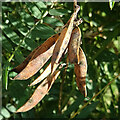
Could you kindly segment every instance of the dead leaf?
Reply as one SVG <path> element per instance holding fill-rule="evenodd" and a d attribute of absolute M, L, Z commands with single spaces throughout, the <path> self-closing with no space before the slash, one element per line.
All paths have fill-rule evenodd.
<path fill-rule="evenodd" d="M 80 50 L 79 55 L 80 63 L 78 64 L 76 63 L 74 64 L 75 66 L 74 70 L 76 75 L 76 79 L 77 85 L 82 94 L 86 97 L 87 96 L 86 87 L 86 81 L 87 67 L 87 62 L 86 57 L 82 49 L 80 48 L 79 52 Z"/>
<path fill-rule="evenodd" d="M 48 38 L 48 40 L 44 42 L 38 50 L 36 51 L 35 52 L 30 61 L 27 65 L 14 79 L 14 80 L 17 79 L 21 80 L 25 80 L 29 78 L 34 75 L 34 74 L 38 72 L 38 70 L 40 70 L 43 66 L 49 59 L 51 56 L 52 55 L 55 44 L 55 43 L 58 39 L 59 35 L 59 33 L 52 36 L 53 37 Z"/>
<path fill-rule="evenodd" d="M 78 7 L 77 5 L 76 8 L 71 18 L 70 17 L 70 21 L 68 27 L 66 25 L 65 28 L 62 30 L 57 42 L 56 43 L 55 48 L 54 48 L 52 57 L 51 62 L 51 74 L 53 72 L 53 68 L 57 65 L 55 64 L 58 64 L 59 61 L 62 56 L 62 55 L 66 49 L 68 45 L 70 38 L 73 28 L 74 21 L 77 16 L 77 14 L 80 9 L 79 5 Z"/>
<path fill-rule="evenodd" d="M 60 73 L 59 69 L 58 71 L 57 69 L 53 74 L 53 75 L 47 78 L 38 86 L 29 100 L 21 107 L 16 111 L 16 113 L 21 112 L 25 112 L 31 109 L 39 103 L 48 92 L 53 84 L 54 82 L 57 78 Z"/>

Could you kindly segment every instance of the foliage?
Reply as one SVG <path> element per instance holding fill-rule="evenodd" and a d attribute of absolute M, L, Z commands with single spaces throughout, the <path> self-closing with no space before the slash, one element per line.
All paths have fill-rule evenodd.
<path fill-rule="evenodd" d="M 120 15 L 119 11 L 120 3 L 115 3 L 112 7 L 111 4 L 113 3 L 77 3 L 80 5 L 81 9 L 78 15 L 79 18 L 83 18 L 84 22 L 80 26 L 82 33 L 82 47 L 86 55 L 88 64 L 88 72 L 86 80 L 87 83 L 88 97 L 84 98 L 79 91 L 76 84 L 75 79 L 74 66 L 71 64 L 69 64 L 67 70 L 63 67 L 60 75 L 52 87 L 48 95 L 33 109 L 25 113 L 15 114 L 15 111 L 25 103 L 31 95 L 37 86 L 29 87 L 28 86 L 43 70 L 42 68 L 39 73 L 35 76 L 27 80 L 23 81 L 14 81 L 10 80 L 16 75 L 16 73 L 9 71 L 13 68 L 22 62 L 32 50 L 44 42 L 47 38 L 60 31 L 62 27 L 67 21 L 70 17 L 73 12 L 73 3 L 57 3 L 45 2 L 47 3 L 39 2 L 35 3 L 25 2 L 13 2 L 9 3 L 2 3 L 2 19 L 3 23 L 2 42 L 3 51 L 2 49 L 3 79 L 3 109 L 2 107 L 0 118 L 73 118 L 115 118 L 120 119 L 119 115 L 120 113 L 120 84 L 119 77 L 115 78 L 119 73 L 120 63 L 120 49 L 118 45 L 120 44 Z M 92 98 L 95 94 L 96 96 L 94 99 Z M 108 88 L 104 87 L 108 84 Z M 111 80 L 114 81 L 109 84 Z M 96 94 L 100 91 L 99 95 Z M 62 97 L 60 96 L 62 93 Z"/>

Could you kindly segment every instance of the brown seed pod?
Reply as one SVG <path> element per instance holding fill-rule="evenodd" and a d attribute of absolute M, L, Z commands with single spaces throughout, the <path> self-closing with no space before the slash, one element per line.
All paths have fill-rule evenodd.
<path fill-rule="evenodd" d="M 36 89 L 30 99 L 21 107 L 16 111 L 16 113 L 21 112 L 25 112 L 31 109 L 38 104 L 49 91 L 54 82 L 57 78 L 60 73 L 60 72 L 61 71 L 57 70 L 52 74 L 54 75 L 50 76 L 43 81 Z"/>
<path fill-rule="evenodd" d="M 43 66 L 49 59 L 52 55 L 56 40 L 57 42 L 59 35 L 60 34 L 56 34 L 52 36 L 53 37 L 48 38 L 48 40 L 43 43 L 35 52 L 30 60 L 30 61 L 24 69 L 16 76 L 15 77 L 13 80 L 17 79 L 22 80 L 28 79 L 29 78 L 34 75 L 34 74 L 38 72 L 38 70 L 40 70 Z"/>
<path fill-rule="evenodd" d="M 53 51 L 53 53 L 51 61 L 51 71 L 53 74 L 53 70 L 56 65 L 59 61 L 67 47 L 70 39 L 73 28 L 75 18 L 76 19 L 78 11 L 80 10 L 80 7 L 78 6 L 76 6 L 74 13 L 73 13 L 71 18 L 70 19 L 67 23 L 68 23 L 68 27 L 66 23 L 66 25 L 64 29 L 62 30 L 57 42 Z"/>
<path fill-rule="evenodd" d="M 68 46 L 68 58 L 70 63 L 79 63 L 80 62 L 79 57 L 79 47 L 81 43 L 81 32 L 79 28 L 80 27 L 78 27 L 74 28 L 74 30 L 72 32 L 71 39 L 70 37 L 70 42 Z"/>
<path fill-rule="evenodd" d="M 19 73 L 25 68 L 34 54 L 41 46 L 42 45 L 39 46 L 32 51 L 22 63 L 16 67 L 11 70 L 12 71 Z"/>
<path fill-rule="evenodd" d="M 74 70 L 76 75 L 76 79 L 77 85 L 82 94 L 86 97 L 87 96 L 86 85 L 86 81 L 87 67 L 87 62 L 86 57 L 82 49 L 80 47 L 79 57 L 80 61 L 79 64 L 74 63 L 76 64 L 74 64 L 75 66 Z"/>

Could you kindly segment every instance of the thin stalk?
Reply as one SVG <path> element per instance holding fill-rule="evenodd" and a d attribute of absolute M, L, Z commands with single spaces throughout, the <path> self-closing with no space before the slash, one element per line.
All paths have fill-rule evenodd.
<path fill-rule="evenodd" d="M 109 82 L 106 86 L 95 95 L 85 104 L 79 109 L 78 110 L 77 112 L 72 115 L 70 119 L 74 118 L 77 114 L 79 114 L 81 110 L 82 110 L 95 98 L 102 92 L 110 85 L 113 84 L 111 83 L 115 81 L 114 80 L 118 78 L 120 75 L 119 73 L 114 79 Z"/>

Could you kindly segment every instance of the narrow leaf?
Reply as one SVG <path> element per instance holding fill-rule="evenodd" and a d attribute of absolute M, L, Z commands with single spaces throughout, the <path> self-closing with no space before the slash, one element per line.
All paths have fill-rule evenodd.
<path fill-rule="evenodd" d="M 78 119 L 83 118 L 81 119 L 87 118 L 90 113 L 95 109 L 99 102 L 100 101 L 95 101 L 97 102 L 93 102 L 83 109 L 80 113 L 76 118 L 80 118 Z"/>
<path fill-rule="evenodd" d="M 43 9 L 47 8 L 47 7 L 44 2 L 41 1 L 39 2 L 34 3 L 36 4 L 38 8 Z"/>
<path fill-rule="evenodd" d="M 56 71 L 55 71 L 53 75 L 48 78 L 47 78 L 38 86 L 33 94 L 29 100 L 20 108 L 16 111 L 16 113 L 21 112 L 25 112 L 31 109 L 39 103 L 48 92 L 53 84 L 54 82 L 57 78 L 60 73 L 60 71 L 58 70 Z"/>
<path fill-rule="evenodd" d="M 68 14 L 68 10 L 64 9 L 50 9 L 49 12 L 50 15 L 58 16 Z"/>
<path fill-rule="evenodd" d="M 5 88 L 7 91 L 8 85 L 8 66 L 6 66 L 5 69 L 5 74 L 4 79 L 5 77 L 4 81 L 5 79 Z"/>
<path fill-rule="evenodd" d="M 8 38 L 15 44 L 20 46 L 21 47 L 26 48 L 27 46 L 28 45 L 23 42 L 20 44 L 21 39 L 20 38 L 18 35 L 18 34 L 5 24 L 3 24 L 3 31 Z M 27 49 L 28 49 L 28 48 L 27 47 Z"/>
<path fill-rule="evenodd" d="M 55 18 L 47 17 L 46 16 L 43 20 L 45 24 L 46 23 L 53 27 L 59 26 L 63 26 L 64 24 L 59 20 Z"/>
<path fill-rule="evenodd" d="M 24 9 L 20 10 L 22 11 L 18 11 L 18 12 L 20 15 L 22 19 L 27 25 L 32 26 L 35 24 L 34 18 Z"/>
<path fill-rule="evenodd" d="M 109 5 L 111 10 L 112 10 L 115 4 L 115 1 L 113 0 L 109 0 Z"/>
<path fill-rule="evenodd" d="M 26 2 L 26 4 L 28 8 L 28 9 L 32 14 L 35 18 L 40 19 L 41 19 L 41 12 L 38 8 L 37 6 L 32 3 Z"/>
<path fill-rule="evenodd" d="M 3 35 L 2 36 L 2 47 L 9 52 L 12 51 L 13 48 L 9 40 Z"/>

